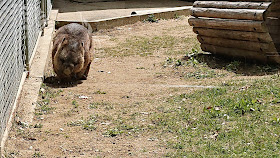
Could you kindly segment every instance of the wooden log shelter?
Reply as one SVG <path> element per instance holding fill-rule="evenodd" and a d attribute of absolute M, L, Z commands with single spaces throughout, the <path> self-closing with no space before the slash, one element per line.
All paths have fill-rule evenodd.
<path fill-rule="evenodd" d="M 280 63 L 280 0 L 233 0 L 229 1 L 198 1 L 194 2 L 191 12 L 192 17 L 189 20 L 189 24 L 193 27 L 193 31 L 195 32 L 200 43 L 203 51 L 221 55 L 243 58 L 260 61 L 264 63 Z"/>

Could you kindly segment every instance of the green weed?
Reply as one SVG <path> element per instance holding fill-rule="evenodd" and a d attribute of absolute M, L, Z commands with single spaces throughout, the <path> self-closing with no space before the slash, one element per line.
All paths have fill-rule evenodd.
<path fill-rule="evenodd" d="M 113 137 L 114 137 L 123 133 L 124 132 L 116 128 L 112 128 L 114 129 L 107 130 L 104 134 L 104 136 Z"/>
<path fill-rule="evenodd" d="M 82 126 L 83 129 L 87 130 L 92 131 L 96 129 L 95 124 L 98 121 L 96 120 L 97 118 L 98 117 L 91 115 L 86 119 L 84 120 L 83 118 L 79 120 L 75 121 L 71 121 L 70 123 L 67 123 L 67 126 L 71 127 L 78 126 Z"/>
<path fill-rule="evenodd" d="M 74 101 L 73 99 L 72 104 L 74 108 L 78 108 L 79 106 L 79 105 L 75 99 Z"/>
<path fill-rule="evenodd" d="M 155 14 L 148 15 L 148 18 L 144 20 L 144 22 L 148 21 L 147 22 L 155 23 L 153 22 L 158 22 L 158 19 L 153 15 Z"/>

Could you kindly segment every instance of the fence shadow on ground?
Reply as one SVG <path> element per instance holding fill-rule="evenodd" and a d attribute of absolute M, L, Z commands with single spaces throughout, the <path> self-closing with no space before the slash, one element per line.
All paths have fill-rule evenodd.
<path fill-rule="evenodd" d="M 48 86 L 54 88 L 64 88 L 73 87 L 77 86 L 77 85 L 82 83 L 82 81 L 81 80 L 73 81 L 62 82 L 55 76 L 48 76 L 50 77 L 46 77 L 44 80 L 44 83 Z"/>
<path fill-rule="evenodd" d="M 212 54 L 197 54 L 194 58 L 200 62 L 206 63 L 210 68 L 215 69 L 223 69 L 231 71 L 237 74 L 243 75 L 246 76 L 262 76 L 269 75 L 278 74 L 280 69 L 280 65 L 272 64 L 265 64 L 259 63 L 256 61 L 242 59 L 232 58 L 214 55 Z"/>

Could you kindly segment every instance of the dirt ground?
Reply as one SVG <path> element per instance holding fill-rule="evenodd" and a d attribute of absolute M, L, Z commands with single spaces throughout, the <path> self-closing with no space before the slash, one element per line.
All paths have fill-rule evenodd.
<path fill-rule="evenodd" d="M 189 93 L 204 86 L 216 86 L 221 84 L 225 81 L 233 78 L 248 79 L 261 75 L 253 72 L 253 68 L 248 69 L 253 73 L 246 76 L 239 75 L 230 71 L 226 71 L 224 67 L 202 69 L 198 72 L 193 70 L 199 68 L 194 66 L 182 67 L 176 67 L 184 56 L 191 53 L 194 48 L 199 49 L 198 43 L 192 30 L 187 21 L 187 17 L 181 17 L 177 19 L 161 20 L 157 23 L 139 22 L 135 24 L 108 30 L 101 30 L 93 34 L 95 50 L 95 57 L 90 70 L 88 79 L 80 83 L 69 85 L 64 85 L 45 83 L 41 88 L 33 123 L 28 125 L 15 121 L 6 144 L 5 153 L 7 157 L 162 157 L 173 150 L 167 147 L 168 141 L 176 140 L 176 136 L 162 133 L 156 128 L 152 118 L 159 109 L 160 104 L 165 102 L 165 98 L 182 93 Z M 50 79 L 53 74 L 50 62 L 45 76 Z M 234 70 L 234 62 L 226 68 Z M 173 59 L 177 62 L 170 64 Z M 216 60 L 208 65 L 215 64 Z M 202 68 L 207 67 L 203 64 Z"/>

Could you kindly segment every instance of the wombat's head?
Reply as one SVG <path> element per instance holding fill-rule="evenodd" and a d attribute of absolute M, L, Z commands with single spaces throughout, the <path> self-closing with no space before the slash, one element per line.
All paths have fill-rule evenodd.
<path fill-rule="evenodd" d="M 80 72 L 84 65 L 84 53 L 85 55 L 84 43 L 76 39 L 66 38 L 64 37 L 61 41 L 61 42 L 58 46 L 56 54 L 55 52 L 54 61 L 54 67 L 58 76 L 63 79 L 75 79 L 78 72 Z"/>

